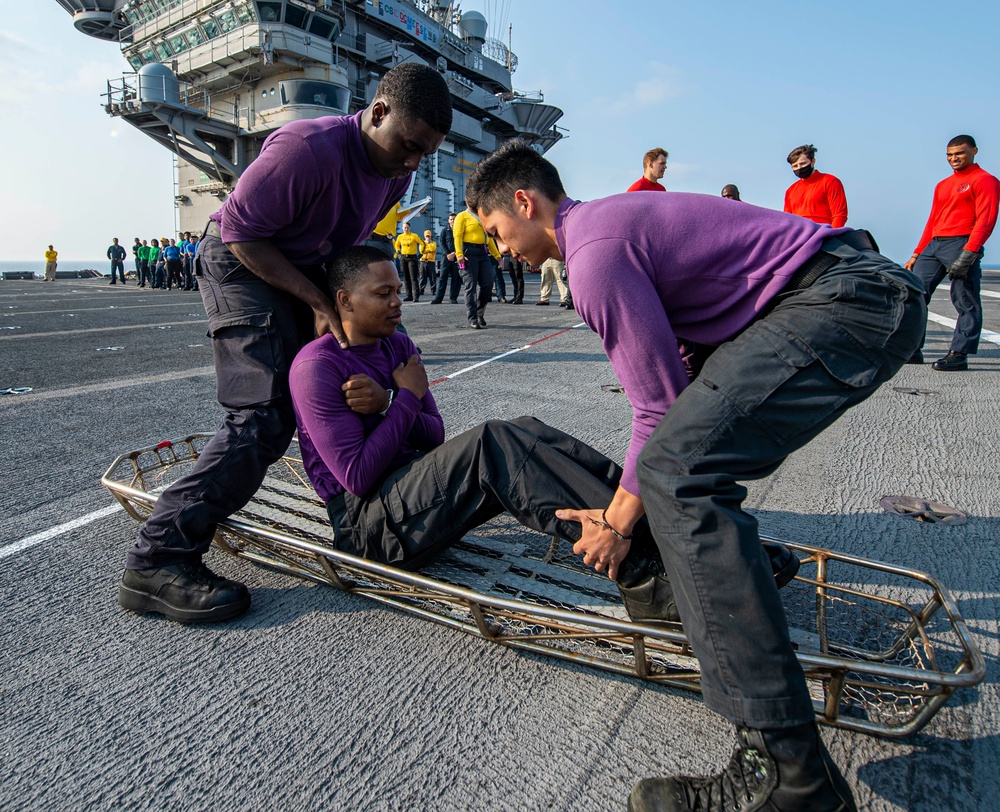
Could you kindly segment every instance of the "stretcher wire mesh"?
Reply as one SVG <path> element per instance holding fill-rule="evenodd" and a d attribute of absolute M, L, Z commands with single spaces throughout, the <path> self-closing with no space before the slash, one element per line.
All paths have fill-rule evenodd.
<path fill-rule="evenodd" d="M 221 526 L 214 543 L 223 551 L 298 576 L 351 591 L 495 642 L 689 690 L 699 690 L 699 667 L 680 626 L 658 628 L 630 623 L 613 583 L 584 566 L 567 541 L 543 536 L 504 514 L 474 531 L 417 574 L 353 557 L 334 549 L 326 510 L 308 482 L 294 443 L 285 458 L 275 464 L 252 502 Z M 801 557 L 800 573 L 781 593 L 793 641 L 805 672 L 819 722 L 889 737 L 909 735 L 923 727 L 957 688 L 978 684 L 986 669 L 951 596 L 928 575 L 807 545 L 784 542 Z M 162 489 L 189 471 L 211 436 L 197 435 L 120 456 L 101 480 L 134 518 L 144 522 Z"/>

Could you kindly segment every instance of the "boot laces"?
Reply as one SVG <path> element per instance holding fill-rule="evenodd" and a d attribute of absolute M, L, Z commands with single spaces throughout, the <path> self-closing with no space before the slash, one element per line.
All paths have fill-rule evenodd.
<path fill-rule="evenodd" d="M 680 777 L 673 779 L 682 787 L 688 807 L 693 812 L 725 812 L 755 808 L 750 806 L 756 800 L 764 800 L 758 797 L 760 790 L 766 787 L 772 765 L 768 756 L 740 741 L 733 752 L 729 765 L 721 774 L 708 778 Z"/>
<path fill-rule="evenodd" d="M 214 573 L 200 560 L 185 561 L 179 569 L 191 580 L 197 584 L 211 587 L 222 579 Z"/>

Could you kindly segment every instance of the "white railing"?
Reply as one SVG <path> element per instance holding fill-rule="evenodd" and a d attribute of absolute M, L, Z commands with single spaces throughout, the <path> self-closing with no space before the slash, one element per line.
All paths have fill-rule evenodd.
<path fill-rule="evenodd" d="M 127 73 L 118 79 L 108 80 L 106 92 L 102 95 L 106 111 L 113 115 L 123 115 L 138 111 L 144 102 L 151 101 L 202 112 L 206 117 L 240 127 L 243 120 L 249 125 L 250 111 L 245 107 L 238 110 L 233 103 L 215 99 L 205 89 L 164 76 L 144 76 L 134 73 Z"/>

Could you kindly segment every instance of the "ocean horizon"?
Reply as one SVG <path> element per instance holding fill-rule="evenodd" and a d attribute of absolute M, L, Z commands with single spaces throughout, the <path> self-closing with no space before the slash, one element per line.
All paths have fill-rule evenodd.
<path fill-rule="evenodd" d="M 94 270 L 106 274 L 110 274 L 110 261 L 106 259 L 94 260 L 76 260 L 59 258 L 57 263 L 59 271 Z M 9 272 L 21 272 L 28 271 L 43 275 L 46 263 L 44 260 L 6 260 L 0 261 L 0 273 Z M 134 264 L 130 258 L 125 261 L 127 269 L 134 269 Z"/>
<path fill-rule="evenodd" d="M 58 263 L 58 271 L 95 270 L 106 276 L 110 274 L 110 261 L 106 259 L 92 260 L 83 260 L 65 259 L 59 258 Z M 1 260 L 0 265 L 0 274 L 7 272 L 32 272 L 40 276 L 44 276 L 45 260 Z M 134 262 L 130 254 L 125 261 L 125 267 L 127 271 L 135 269 Z M 983 264 L 982 269 L 992 271 L 1000 270 L 1000 264 Z"/>

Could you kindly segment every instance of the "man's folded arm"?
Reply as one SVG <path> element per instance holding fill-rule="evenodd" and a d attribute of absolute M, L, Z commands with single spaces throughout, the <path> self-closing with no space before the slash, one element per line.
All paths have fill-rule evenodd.
<path fill-rule="evenodd" d="M 291 374 L 293 397 L 300 426 L 304 428 L 323 462 L 340 484 L 354 495 L 361 496 L 371 491 L 385 475 L 413 427 L 422 402 L 409 392 L 395 399 L 392 406 L 376 428 L 366 437 L 363 418 L 348 407 L 339 386 L 350 376 L 335 365 L 318 359 L 309 359 L 294 366 Z"/>

